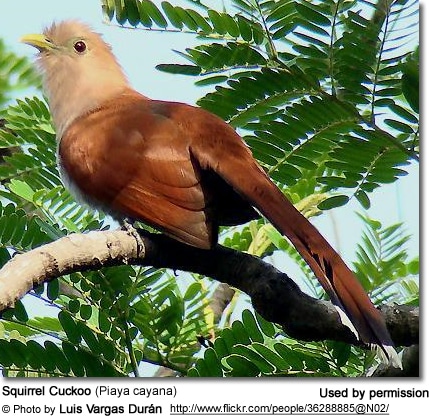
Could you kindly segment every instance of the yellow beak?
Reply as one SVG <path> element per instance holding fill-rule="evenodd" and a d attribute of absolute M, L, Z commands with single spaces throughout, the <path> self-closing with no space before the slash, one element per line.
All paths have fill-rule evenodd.
<path fill-rule="evenodd" d="M 53 48 L 53 43 L 42 34 L 27 34 L 29 35 L 25 35 L 19 40 L 23 43 L 27 44 L 36 48 L 40 51 L 48 50 Z"/>

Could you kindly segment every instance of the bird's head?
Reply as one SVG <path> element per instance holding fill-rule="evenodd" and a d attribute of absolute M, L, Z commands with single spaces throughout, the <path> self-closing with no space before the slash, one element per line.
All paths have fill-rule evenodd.
<path fill-rule="evenodd" d="M 37 64 L 42 73 L 44 89 L 48 97 L 55 125 L 59 129 L 63 130 L 75 118 L 101 105 L 105 100 L 110 99 L 128 87 L 128 82 L 109 45 L 87 25 L 75 20 L 66 20 L 52 25 L 44 30 L 42 34 L 34 34 L 22 36 L 21 41 L 38 49 L 38 55 Z"/>
<path fill-rule="evenodd" d="M 21 42 L 31 45 L 39 50 L 39 63 L 42 70 L 47 71 L 52 67 L 71 64 L 90 67 L 91 65 L 114 66 L 118 65 L 112 53 L 109 45 L 96 33 L 87 25 L 77 20 L 68 20 L 57 23 L 54 23 L 45 29 L 42 34 L 36 34 L 26 35 L 21 38 Z"/>

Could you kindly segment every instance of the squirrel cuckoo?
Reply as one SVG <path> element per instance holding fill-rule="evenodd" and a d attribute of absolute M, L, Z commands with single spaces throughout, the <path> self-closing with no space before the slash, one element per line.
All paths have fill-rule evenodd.
<path fill-rule="evenodd" d="M 292 243 L 311 268 L 334 303 L 344 311 L 364 343 L 380 346 L 389 360 L 395 364 L 398 359 L 384 320 L 346 264 L 312 224 L 298 212 L 257 163 L 236 131 L 218 117 L 202 109 L 181 103 L 152 100 L 133 90 L 107 44 L 87 26 L 77 21 L 65 21 L 48 27 L 43 34 L 23 36 L 22 41 L 39 49 L 38 61 L 58 138 L 58 161 L 63 180 L 73 193 L 85 201 L 118 217 L 140 220 L 187 244 L 208 250 L 216 244 L 219 226 L 240 224 L 258 217 L 257 209 Z"/>

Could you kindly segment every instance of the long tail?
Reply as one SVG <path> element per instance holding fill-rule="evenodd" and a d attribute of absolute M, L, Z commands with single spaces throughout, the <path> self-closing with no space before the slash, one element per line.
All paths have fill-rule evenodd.
<path fill-rule="evenodd" d="M 400 366 L 400 361 L 393 347 L 393 343 L 382 315 L 374 306 L 358 280 L 339 255 L 313 225 L 304 217 L 282 193 L 250 156 L 233 154 L 224 156 L 228 159 L 213 168 L 239 193 L 248 200 L 286 237 L 287 237 L 310 267 L 333 302 L 344 311 L 357 331 L 361 340 L 365 343 L 380 346 L 388 359 L 393 365 Z"/>

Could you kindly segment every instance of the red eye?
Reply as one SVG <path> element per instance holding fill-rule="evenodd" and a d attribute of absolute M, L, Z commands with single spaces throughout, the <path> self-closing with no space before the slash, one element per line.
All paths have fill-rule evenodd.
<path fill-rule="evenodd" d="M 84 41 L 78 41 L 74 43 L 74 47 L 75 51 L 79 53 L 83 53 L 86 49 L 87 47 Z"/>

